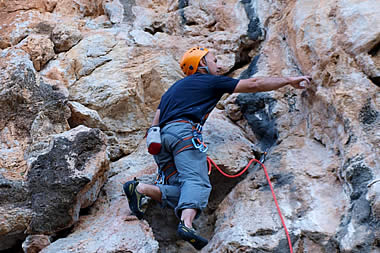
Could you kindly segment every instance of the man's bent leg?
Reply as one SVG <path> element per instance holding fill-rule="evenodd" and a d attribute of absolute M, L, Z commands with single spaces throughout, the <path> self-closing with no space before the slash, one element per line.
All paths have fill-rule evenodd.
<path fill-rule="evenodd" d="M 198 251 L 208 244 L 208 240 L 199 235 L 192 227 L 192 222 L 207 205 L 209 196 L 211 191 L 211 185 L 209 181 L 207 166 L 206 154 L 202 153 L 197 150 L 186 150 L 176 155 L 174 158 L 177 169 L 181 192 L 179 202 L 175 210 L 177 217 L 181 217 L 181 221 L 178 226 L 177 233 L 182 239 L 192 244 Z"/>
<path fill-rule="evenodd" d="M 151 198 L 156 201 L 161 202 L 162 200 L 162 195 L 159 187 L 155 185 L 151 185 L 143 183 L 139 183 L 137 186 L 136 190 L 140 193 Z"/>
<path fill-rule="evenodd" d="M 154 185 L 142 183 L 135 180 L 133 180 L 125 183 L 123 187 L 125 193 L 128 199 L 129 205 L 132 212 L 135 215 L 141 220 L 143 216 L 142 203 L 141 199 L 145 196 L 147 196 L 159 202 L 163 208 L 164 207 L 169 206 L 173 208 L 177 206 L 180 193 L 180 189 L 178 185 L 161 185 L 163 184 Z"/>
<path fill-rule="evenodd" d="M 186 209 L 196 209 L 197 211 L 195 218 L 199 215 L 201 210 L 202 210 L 207 206 L 208 200 L 211 190 L 211 185 L 209 179 L 207 165 L 207 158 L 205 153 L 202 153 L 197 150 L 187 150 L 178 154 L 174 157 L 179 179 L 181 192 L 179 202 L 177 207 L 175 211 L 178 218 L 182 216 L 181 212 Z"/>

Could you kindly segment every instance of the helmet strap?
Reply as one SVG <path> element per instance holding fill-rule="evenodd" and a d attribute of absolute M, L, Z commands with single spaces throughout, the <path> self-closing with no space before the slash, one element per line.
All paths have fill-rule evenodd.
<path fill-rule="evenodd" d="M 210 74 L 209 69 L 207 64 L 207 60 L 205 58 L 201 58 L 205 60 L 204 61 L 206 65 L 205 67 L 198 67 L 198 69 L 205 69 L 208 74 Z"/>
<path fill-rule="evenodd" d="M 208 74 L 210 74 L 208 66 L 204 67 L 198 67 L 198 69 L 205 69 L 206 70 Z"/>

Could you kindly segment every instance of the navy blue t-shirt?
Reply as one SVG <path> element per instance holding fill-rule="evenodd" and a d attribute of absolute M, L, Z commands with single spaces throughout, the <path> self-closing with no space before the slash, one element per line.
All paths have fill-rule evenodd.
<path fill-rule="evenodd" d="M 239 80 L 224 76 L 219 76 L 207 74 L 196 73 L 180 80 L 173 84 L 162 97 L 158 109 L 160 109 L 160 114 L 159 125 L 161 126 L 170 121 L 181 119 L 191 120 L 196 123 L 200 123 L 205 116 L 214 108 L 224 93 L 233 93 L 234 90 Z"/>

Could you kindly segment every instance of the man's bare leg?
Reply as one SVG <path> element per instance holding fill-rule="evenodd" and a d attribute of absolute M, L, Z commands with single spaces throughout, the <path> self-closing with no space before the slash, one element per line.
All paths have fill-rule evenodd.
<path fill-rule="evenodd" d="M 138 192 L 151 198 L 156 201 L 161 202 L 162 200 L 162 195 L 159 187 L 158 186 L 142 183 L 141 182 L 137 185 L 136 189 Z"/>
<path fill-rule="evenodd" d="M 178 226 L 177 233 L 182 239 L 188 242 L 192 245 L 197 249 L 199 250 L 201 249 L 208 244 L 208 240 L 199 235 L 193 228 L 192 226 L 192 222 L 194 219 L 197 213 L 197 209 L 196 209 L 186 208 L 188 209 L 183 209 L 181 215 L 181 222 Z"/>
<path fill-rule="evenodd" d="M 182 210 L 181 219 L 184 223 L 186 227 L 191 228 L 192 228 L 192 223 L 197 213 L 197 210 L 195 209 L 184 209 Z"/>

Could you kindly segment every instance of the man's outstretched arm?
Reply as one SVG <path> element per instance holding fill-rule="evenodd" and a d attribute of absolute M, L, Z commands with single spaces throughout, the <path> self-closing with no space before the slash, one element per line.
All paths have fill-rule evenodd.
<path fill-rule="evenodd" d="M 242 93 L 261 92 L 275 90 L 287 85 L 291 85 L 293 87 L 297 89 L 302 89 L 306 88 L 306 86 L 310 85 L 311 77 L 309 76 L 300 76 L 298 77 L 257 77 L 246 79 L 241 79 L 235 88 L 234 93 Z"/>

